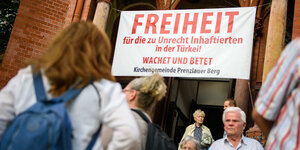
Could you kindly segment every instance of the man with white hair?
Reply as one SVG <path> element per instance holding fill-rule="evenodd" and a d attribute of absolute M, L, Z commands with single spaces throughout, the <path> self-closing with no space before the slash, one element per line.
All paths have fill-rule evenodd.
<path fill-rule="evenodd" d="M 259 150 L 263 150 L 262 146 L 259 142 L 254 139 L 248 138 L 243 135 L 243 132 L 245 128 L 246 124 L 246 116 L 244 112 L 238 107 L 228 107 L 223 113 L 223 117 L 224 129 L 226 132 L 227 136 L 214 142 L 209 149 L 210 150 Z"/>

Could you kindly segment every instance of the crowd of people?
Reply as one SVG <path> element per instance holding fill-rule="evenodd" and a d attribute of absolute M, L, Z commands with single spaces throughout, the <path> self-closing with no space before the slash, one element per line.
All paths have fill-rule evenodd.
<path fill-rule="evenodd" d="M 43 56 L 35 59 L 25 68 L 21 69 L 0 92 L 0 141 L 13 120 L 36 103 L 38 98 L 35 94 L 35 88 L 33 75 L 37 73 L 41 74 L 45 92 L 48 99 L 62 95 L 70 89 L 84 88 L 81 93 L 65 105 L 72 127 L 72 136 L 71 145 L 73 149 L 86 149 L 90 144 L 97 129 L 103 125 L 101 136 L 97 136 L 92 149 L 125 150 L 131 150 L 146 149 L 147 123 L 133 109 L 140 111 L 151 121 L 155 106 L 165 96 L 167 87 L 163 78 L 157 73 L 144 77 L 134 79 L 123 89 L 111 74 L 111 67 L 109 62 L 111 53 L 110 41 L 105 32 L 88 22 L 77 22 L 69 25 L 56 36 Z M 300 102 L 298 85 L 299 73 L 300 40 L 298 39 L 288 46 L 284 52 L 263 86 L 255 105 L 252 117 L 268 139 L 265 149 L 300 149 L 299 138 L 299 120 Z M 187 127 L 178 146 L 178 150 L 229 150 L 233 149 L 254 150 L 264 150 L 263 146 L 256 140 L 243 135 L 246 125 L 246 116 L 244 111 L 239 108 L 234 99 L 225 99 L 224 104 L 224 110 L 222 118 L 224 126 L 224 136 L 220 139 L 214 139 L 209 128 L 204 125 L 205 112 L 199 109 L 193 113 L 194 123 Z"/>

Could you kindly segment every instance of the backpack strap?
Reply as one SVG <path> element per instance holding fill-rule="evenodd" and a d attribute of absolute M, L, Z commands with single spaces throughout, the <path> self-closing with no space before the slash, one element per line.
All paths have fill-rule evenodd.
<path fill-rule="evenodd" d="M 33 75 L 34 86 L 36 95 L 37 101 L 46 101 L 47 99 L 43 83 L 42 79 L 41 72 L 37 72 L 39 73 L 32 73 Z M 33 71 L 33 66 L 32 69 Z"/>
<path fill-rule="evenodd" d="M 41 72 L 37 72 L 39 73 L 33 73 L 33 77 L 34 85 L 37 101 L 47 101 L 47 99 L 43 82 Z M 61 102 L 59 101 L 66 102 L 68 101 L 79 94 L 84 88 L 85 87 L 78 89 L 74 89 L 72 88 L 66 91 L 63 95 L 59 97 L 55 97 L 50 101 L 48 102 Z"/>
<path fill-rule="evenodd" d="M 89 144 L 86 149 L 87 150 L 92 150 L 93 147 L 96 142 L 97 139 L 101 131 L 102 127 L 102 123 L 101 121 L 98 129 L 94 134 L 92 137 L 92 138 Z M 98 91 L 98 89 L 92 82 L 91 84 L 94 88 L 95 89 L 97 94 L 99 98 L 99 107 L 101 107 L 101 99 L 100 95 Z"/>
<path fill-rule="evenodd" d="M 62 96 L 58 97 L 56 97 L 52 98 L 52 101 L 59 102 L 59 101 L 66 102 L 72 99 L 81 93 L 81 92 L 88 84 L 83 87 L 84 88 L 74 89 L 72 88 L 66 91 Z"/>
<path fill-rule="evenodd" d="M 98 101 L 99 104 L 100 109 L 101 107 L 101 99 L 98 88 L 95 86 L 93 82 L 91 82 L 91 84 L 94 88 L 95 89 L 97 94 L 99 98 L 99 103 Z"/>
<path fill-rule="evenodd" d="M 92 150 L 93 147 L 96 142 L 97 139 L 99 135 L 102 128 L 102 124 L 101 122 L 97 131 L 96 131 L 92 137 L 92 138 L 87 148 L 85 149 L 88 150 Z"/>
<path fill-rule="evenodd" d="M 148 119 L 148 118 L 142 111 L 135 109 L 132 108 L 131 110 L 137 113 L 143 120 L 149 124 L 150 123 L 152 122 Z"/>
<path fill-rule="evenodd" d="M 43 82 L 41 72 L 37 72 L 39 73 L 33 73 L 34 86 L 36 94 L 36 97 L 38 101 L 47 101 L 47 99 Z M 70 89 L 64 93 L 61 97 L 56 97 L 51 100 L 52 101 L 57 102 L 63 100 L 61 101 L 66 102 L 76 96 L 82 91 L 84 87 L 83 88 L 77 89 Z M 87 150 L 91 150 L 96 142 L 102 128 L 102 123 L 100 123 L 99 127 L 92 137 L 92 138 L 89 144 L 86 149 Z M 99 107 L 101 107 L 101 98 L 99 93 L 98 90 L 95 85 L 91 82 L 91 84 L 94 88 L 99 98 Z M 87 83 L 86 87 L 88 85 Z"/>

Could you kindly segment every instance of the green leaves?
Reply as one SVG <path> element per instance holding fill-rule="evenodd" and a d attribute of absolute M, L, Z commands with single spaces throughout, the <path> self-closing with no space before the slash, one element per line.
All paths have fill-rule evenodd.
<path fill-rule="evenodd" d="M 12 30 L 13 26 L 17 13 L 18 7 L 19 9 L 20 0 L 1 0 L 0 3 L 0 62 L 1 64 L 3 55 L 5 52 L 10 35 Z"/>

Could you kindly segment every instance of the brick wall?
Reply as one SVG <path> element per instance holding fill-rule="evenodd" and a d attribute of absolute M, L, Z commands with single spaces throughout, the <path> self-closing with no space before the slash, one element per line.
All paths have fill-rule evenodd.
<path fill-rule="evenodd" d="M 66 3 L 68 1 L 69 2 L 69 6 L 68 11 L 66 15 L 65 21 L 65 25 L 70 24 L 72 21 L 76 5 L 77 0 L 65 0 Z"/>
<path fill-rule="evenodd" d="M 265 53 L 266 44 L 268 28 L 269 21 L 269 17 L 268 15 L 265 19 L 265 20 L 262 25 L 263 27 L 262 31 L 262 35 L 260 39 L 259 47 L 259 51 L 257 63 L 258 63 L 257 69 L 256 78 L 255 82 L 257 82 L 256 86 L 260 86 L 262 82 L 263 70 L 264 61 Z"/>
<path fill-rule="evenodd" d="M 8 81 L 8 80 L 14 76 L 20 68 L 26 67 L 26 62 L 32 58 L 40 56 L 47 46 L 47 44 L 57 32 L 63 28 L 64 26 L 72 21 L 72 16 L 75 8 L 75 4 L 77 0 L 21 0 L 17 15 L 8 45 L 4 56 L 3 61 L 0 67 L 0 90 Z"/>
<path fill-rule="evenodd" d="M 292 37 L 293 39 L 297 37 L 300 37 L 300 0 L 295 0 L 294 14 L 293 29 Z"/>
<path fill-rule="evenodd" d="M 82 12 L 81 16 L 81 20 L 86 20 L 84 21 L 88 20 L 88 16 L 91 5 L 89 4 L 91 4 L 91 0 L 85 0 L 84 6 Z"/>

